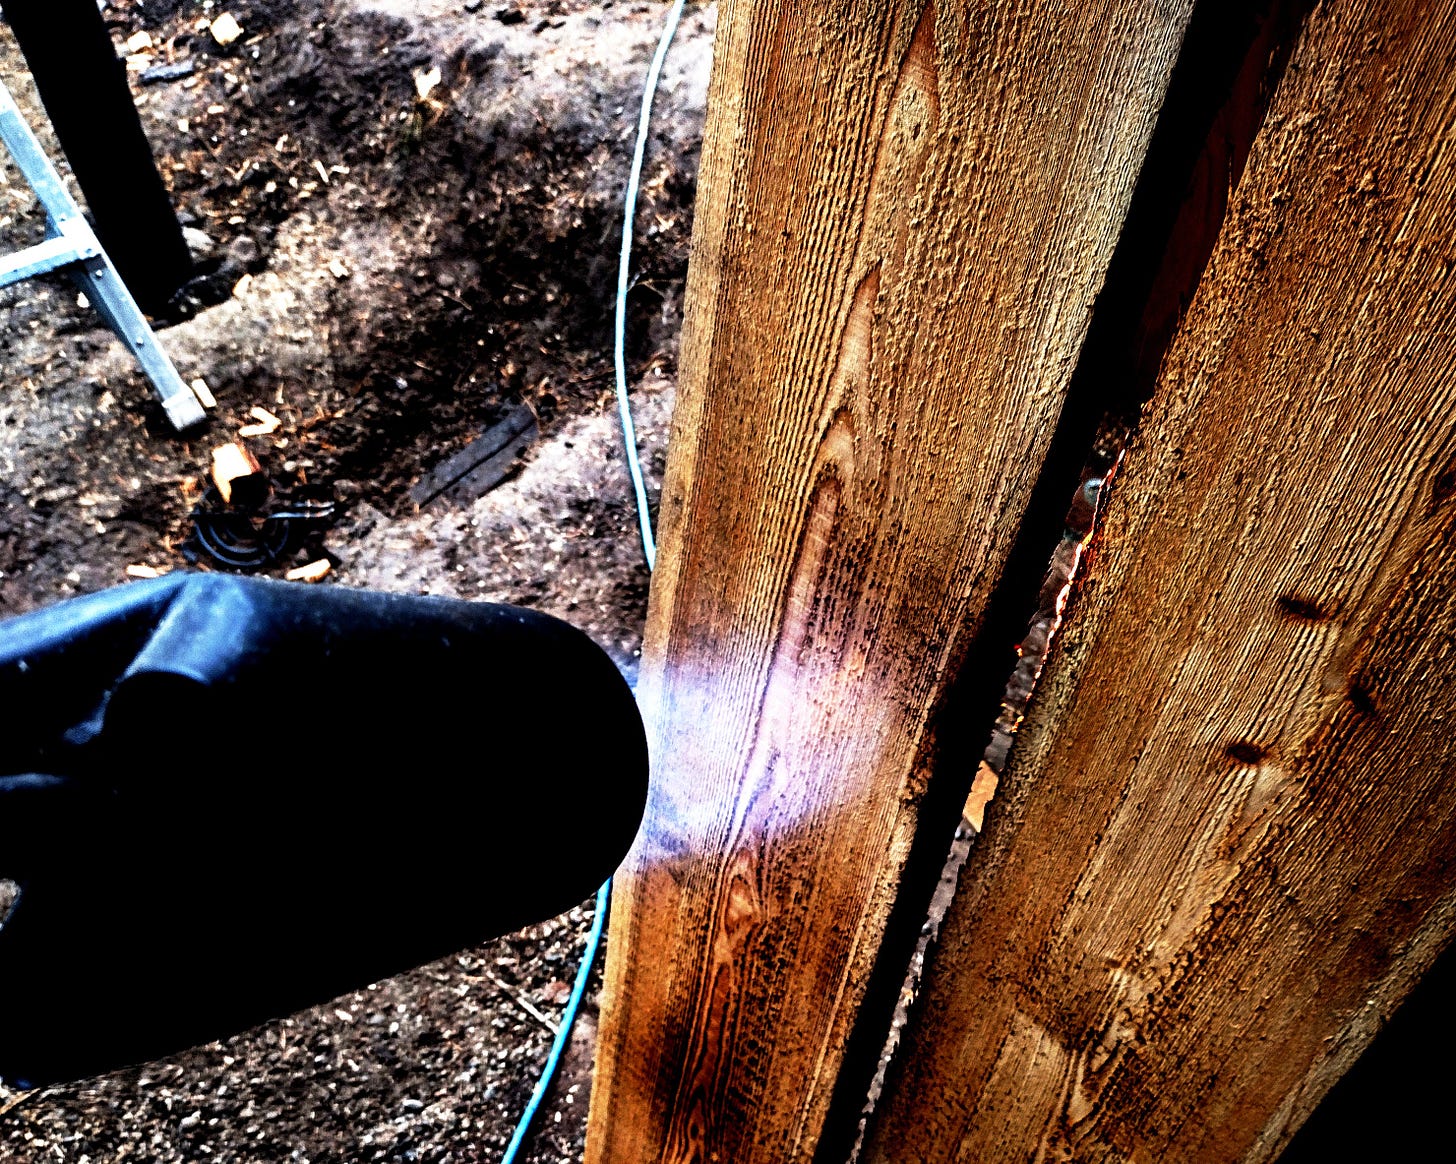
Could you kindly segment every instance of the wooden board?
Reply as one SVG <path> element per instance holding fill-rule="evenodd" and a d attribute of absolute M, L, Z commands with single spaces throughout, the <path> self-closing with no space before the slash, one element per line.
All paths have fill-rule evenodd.
<path fill-rule="evenodd" d="M 591 1162 L 808 1160 L 813 1154 L 895 899 L 937 742 L 926 728 L 980 622 L 1036 481 L 1187 23 L 1188 0 L 938 6 L 919 0 L 735 0 L 721 9 L 688 293 L 681 387 L 662 505 L 662 551 L 653 590 L 641 691 L 656 765 L 646 825 L 617 885 L 587 1157 Z M 972 771 L 948 773 L 963 801 Z"/>
<path fill-rule="evenodd" d="M 1250 158 L 1207 273 L 1163 367 L 1155 398 L 1115 483 L 1091 564 L 957 897 L 869 1140 L 866 1160 L 1269 1161 L 1451 936 L 1456 874 L 1456 286 L 1456 14 L 1453 5 L 1327 0 L 1309 18 Z"/>
<path fill-rule="evenodd" d="M 416 506 L 423 508 L 442 495 L 464 503 L 482 495 L 501 481 L 514 465 L 519 455 L 539 437 L 539 427 L 534 411 L 525 403 L 518 403 L 508 410 L 502 418 L 469 444 L 433 468 L 411 487 L 409 496 Z"/>

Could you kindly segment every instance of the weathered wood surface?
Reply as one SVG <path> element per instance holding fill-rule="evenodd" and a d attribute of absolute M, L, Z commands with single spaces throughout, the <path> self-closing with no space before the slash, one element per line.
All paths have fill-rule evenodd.
<path fill-rule="evenodd" d="M 410 500 L 422 508 L 444 494 L 459 502 L 473 500 L 498 484 L 511 469 L 518 458 L 539 436 L 539 427 L 534 410 L 526 403 L 516 403 L 502 418 L 469 444 L 433 468 L 410 488 Z"/>
<path fill-rule="evenodd" d="M 1102 535 L 955 902 L 865 1153 L 868 1161 L 1123 1160 L 1271 1160 L 1451 935 L 1456 874 L 1456 128 L 1453 4 L 1325 0 L 1308 20 L 1250 158 L 1207 274 L 1163 366 L 1156 396 L 1112 490 Z"/>
<path fill-rule="evenodd" d="M 656 766 L 646 825 L 617 885 L 587 1158 L 597 1164 L 649 1161 L 787 1162 L 811 1157 L 897 889 L 935 747 L 925 726 L 980 621 L 1040 468 L 1188 18 L 1189 1 L 932 5 L 920 0 L 731 0 L 721 10 L 688 293 L 682 379 L 662 508 L 662 551 L 654 584 L 642 692 Z"/>

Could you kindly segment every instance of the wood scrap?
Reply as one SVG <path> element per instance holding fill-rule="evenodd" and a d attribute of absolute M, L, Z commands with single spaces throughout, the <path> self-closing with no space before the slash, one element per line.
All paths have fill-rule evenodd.
<path fill-rule="evenodd" d="M 330 561 L 325 558 L 288 570 L 285 575 L 286 581 L 312 583 L 319 582 L 330 573 L 332 567 Z"/>
<path fill-rule="evenodd" d="M 261 478 L 261 466 L 248 448 L 240 442 L 233 442 L 214 449 L 212 455 L 212 472 L 213 480 L 223 501 L 231 505 L 235 488 L 240 481 L 255 476 Z"/>
<path fill-rule="evenodd" d="M 559 1034 L 559 1026 L 536 1007 L 518 990 L 512 987 L 493 972 L 487 971 L 485 976 L 507 997 L 514 1002 L 526 1013 L 539 1022 L 554 1035 Z"/>
<path fill-rule="evenodd" d="M 236 18 L 229 13 L 224 12 L 210 23 L 209 30 L 214 40 L 221 46 L 226 47 L 238 39 L 242 34 L 243 30 Z"/>
<path fill-rule="evenodd" d="M 447 492 L 452 500 L 463 501 L 478 497 L 500 482 L 512 469 L 520 455 L 539 435 L 539 426 L 534 412 L 524 403 L 514 407 L 495 425 L 470 444 L 426 474 L 410 491 L 410 499 L 422 508 Z"/>
<path fill-rule="evenodd" d="M 282 425 L 281 419 L 266 409 L 260 406 L 253 406 L 249 411 L 249 416 L 253 417 L 257 423 L 240 427 L 237 434 L 243 438 L 271 435 Z"/>
<path fill-rule="evenodd" d="M 999 775 L 990 765 L 983 761 L 979 766 L 963 811 L 963 818 L 977 833 L 982 832 L 986 807 L 994 799 L 999 783 Z"/>
<path fill-rule="evenodd" d="M 142 71 L 138 79 L 141 84 L 146 85 L 158 84 L 178 80 L 192 76 L 195 71 L 195 64 L 190 58 L 181 61 L 152 66 Z"/>

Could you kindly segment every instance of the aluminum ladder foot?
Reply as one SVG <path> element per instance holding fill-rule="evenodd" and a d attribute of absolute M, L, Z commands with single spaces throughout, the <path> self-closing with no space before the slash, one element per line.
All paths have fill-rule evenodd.
<path fill-rule="evenodd" d="M 43 242 L 0 258 L 0 288 L 54 270 L 65 269 L 148 376 L 174 429 L 182 431 L 205 421 L 205 409 L 162 349 L 146 319 L 24 119 L 7 88 L 0 81 L 0 137 L 47 213 L 47 237 Z"/>

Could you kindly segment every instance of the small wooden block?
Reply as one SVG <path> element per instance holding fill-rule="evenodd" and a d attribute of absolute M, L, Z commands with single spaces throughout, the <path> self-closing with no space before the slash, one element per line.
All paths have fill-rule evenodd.
<path fill-rule="evenodd" d="M 285 577 L 286 581 L 314 583 L 321 580 L 331 571 L 331 562 L 327 559 L 320 559 L 306 565 L 293 568 L 286 572 Z"/>
<path fill-rule="evenodd" d="M 210 32 L 216 42 L 221 46 L 228 46 L 241 36 L 243 31 L 239 23 L 233 15 L 225 12 L 212 21 L 210 25 Z"/>
<path fill-rule="evenodd" d="M 211 409 L 216 407 L 216 400 L 205 380 L 201 378 L 195 378 L 190 382 L 190 387 L 204 408 Z"/>
<path fill-rule="evenodd" d="M 261 467 L 249 449 L 240 442 L 234 442 L 214 449 L 212 455 L 212 476 L 224 503 L 232 503 L 234 483 L 244 478 L 261 474 Z"/>

